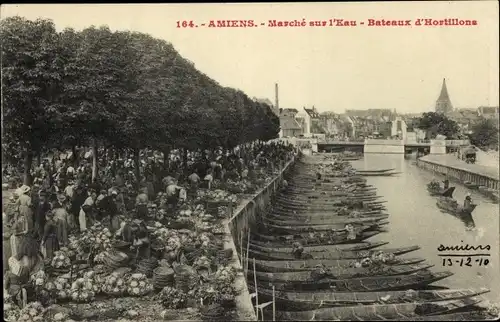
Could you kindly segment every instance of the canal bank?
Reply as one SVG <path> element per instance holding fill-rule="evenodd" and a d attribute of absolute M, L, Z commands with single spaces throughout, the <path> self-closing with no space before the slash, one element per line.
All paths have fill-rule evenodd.
<path fill-rule="evenodd" d="M 457 180 L 463 183 L 467 181 L 475 184 L 481 186 L 498 191 L 499 187 L 499 169 L 497 168 L 474 164 L 468 164 L 460 160 L 458 160 L 456 156 L 451 154 L 444 155 L 428 155 L 417 159 L 417 165 L 422 168 L 431 171 L 444 175 Z"/>
<path fill-rule="evenodd" d="M 254 226 L 256 216 L 268 206 L 273 195 L 281 186 L 283 182 L 283 177 L 291 171 L 295 162 L 293 158 L 277 170 L 277 174 L 273 176 L 272 181 L 268 183 L 265 187 L 253 195 L 241 201 L 235 209 L 229 208 L 230 216 L 224 223 L 226 237 L 225 242 L 225 249 L 231 249 L 233 255 L 230 263 L 238 272 L 235 282 L 235 288 L 240 291 L 235 300 L 237 311 L 237 320 L 242 321 L 256 321 L 257 319 L 248 286 L 245 272 L 248 264 L 248 259 L 245 255 L 247 240 L 250 231 Z"/>

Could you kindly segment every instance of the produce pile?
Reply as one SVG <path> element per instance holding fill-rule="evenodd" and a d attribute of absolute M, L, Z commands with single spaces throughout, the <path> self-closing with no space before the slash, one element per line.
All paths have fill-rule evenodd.
<path fill-rule="evenodd" d="M 392 253 L 385 253 L 381 251 L 380 251 L 373 253 L 371 256 L 363 258 L 355 262 L 354 267 L 369 267 L 374 266 L 385 265 L 390 263 L 394 263 L 397 259 L 395 255 Z"/>
<path fill-rule="evenodd" d="M 261 175 L 253 184 L 247 180 L 236 182 L 228 180 L 223 186 L 224 190 L 207 190 L 199 189 L 196 200 L 189 200 L 172 216 L 151 221 L 147 223 L 152 249 L 162 256 L 159 260 L 160 266 L 174 267 L 173 284 L 164 288 L 155 298 L 167 309 L 176 309 L 202 305 L 206 306 L 214 304 L 232 307 L 236 293 L 233 285 L 236 277 L 236 270 L 225 266 L 233 255 L 223 250 L 223 240 L 216 236 L 225 232 L 220 219 L 228 217 L 228 203 L 236 204 L 238 197 L 227 190 L 235 192 L 253 192 L 259 184 L 264 184 L 272 179 Z M 62 248 L 54 254 L 49 266 L 57 270 L 40 271 L 30 278 L 36 289 L 37 298 L 42 303 L 33 303 L 22 311 L 7 298 L 3 314 L 17 321 L 52 321 L 43 318 L 43 307 L 56 303 L 71 303 L 91 305 L 103 296 L 110 298 L 130 297 L 144 297 L 154 291 L 153 280 L 142 274 L 120 272 L 120 267 L 124 268 L 130 264 L 129 255 L 114 248 L 127 245 L 115 245 L 115 239 L 121 239 L 119 234 L 114 236 L 103 224 L 97 222 L 78 236 L 70 236 L 69 246 Z M 75 265 L 77 271 L 71 274 L 67 271 L 76 260 L 85 260 L 89 263 L 94 262 L 91 270 L 85 264 Z M 193 272 L 193 278 L 188 278 L 175 269 L 178 265 L 183 265 Z M 182 287 L 183 279 L 195 281 L 189 288 Z M 183 223 L 185 228 L 177 228 L 177 223 Z M 119 255 L 127 256 L 126 260 L 120 261 Z M 121 221 L 130 222 L 124 216 L 120 216 Z"/>
<path fill-rule="evenodd" d="M 117 296 L 115 297 L 123 296 L 127 291 L 127 286 L 126 279 L 116 273 L 112 273 L 112 274 L 105 278 L 104 283 L 102 287 L 102 292 L 105 294 L 112 296 Z"/>
<path fill-rule="evenodd" d="M 196 199 L 199 201 L 220 202 L 235 203 L 239 200 L 235 194 L 232 194 L 227 191 L 219 189 L 213 190 L 209 190 L 199 189 L 198 192 Z"/>
<path fill-rule="evenodd" d="M 63 250 L 58 251 L 54 252 L 54 256 L 51 262 L 51 266 L 55 268 L 70 268 L 71 264 L 71 261 L 69 256 L 68 253 Z"/>
<path fill-rule="evenodd" d="M 251 182 L 247 180 L 237 181 L 227 180 L 227 181 L 224 186 L 227 191 L 234 193 L 252 193 L 256 191 L 256 186 L 251 183 Z"/>
<path fill-rule="evenodd" d="M 142 274 L 132 274 L 128 280 L 127 283 L 127 293 L 132 296 L 143 296 L 153 291 L 153 286 L 151 282 L 147 279 L 146 275 Z"/>
<path fill-rule="evenodd" d="M 15 304 L 14 303 L 12 298 L 4 288 L 4 305 L 3 309 L 4 319 L 6 321 L 18 321 L 20 314 L 21 311 L 19 307 Z"/>
<path fill-rule="evenodd" d="M 111 239 L 113 236 L 109 229 L 103 226 L 100 222 L 96 222 L 94 225 L 89 228 L 78 237 L 74 236 L 70 236 L 70 243 L 69 248 L 74 250 L 80 255 L 88 253 L 95 250 L 102 251 L 110 250 L 112 247 L 111 243 Z"/>
<path fill-rule="evenodd" d="M 43 306 L 40 302 L 34 302 L 30 303 L 24 308 L 19 312 L 19 317 L 17 321 L 20 322 L 34 322 L 38 321 L 40 322 L 45 321 L 43 316 L 45 312 L 45 308 Z"/>
<path fill-rule="evenodd" d="M 432 181 L 428 184 L 427 185 L 428 189 L 433 190 L 439 190 L 440 188 L 440 183 L 434 180 Z"/>
<path fill-rule="evenodd" d="M 165 308 L 172 309 L 178 309 L 187 307 L 190 301 L 195 301 L 202 305 L 208 305 L 216 303 L 223 304 L 230 307 L 233 303 L 236 292 L 233 286 L 234 280 L 236 277 L 236 272 L 234 268 L 223 267 L 219 269 L 214 273 L 209 274 L 207 277 L 201 279 L 199 284 L 190 288 L 188 292 L 186 292 L 178 288 L 170 286 L 165 287 L 155 298 L 160 301 Z"/>

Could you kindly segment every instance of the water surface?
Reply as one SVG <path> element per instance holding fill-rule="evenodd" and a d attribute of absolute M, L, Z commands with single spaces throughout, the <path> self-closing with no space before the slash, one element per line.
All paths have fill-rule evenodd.
<path fill-rule="evenodd" d="M 472 215 L 475 225 L 474 229 L 467 229 L 463 221 L 446 213 L 442 213 L 436 206 L 437 197 L 430 196 L 426 189 L 426 185 L 433 179 L 443 180 L 443 176 L 436 176 L 431 172 L 418 168 L 414 160 L 405 160 L 403 155 L 388 155 L 366 154 L 362 160 L 351 162 L 355 168 L 368 170 L 377 169 L 395 168 L 399 175 L 392 177 L 367 177 L 368 183 L 376 187 L 378 195 L 382 196 L 390 215 L 388 228 L 389 232 L 373 237 L 370 241 L 386 241 L 390 242 L 386 247 L 400 247 L 412 245 L 422 246 L 420 250 L 406 255 L 406 257 L 421 257 L 426 259 L 428 263 L 436 265 L 431 270 L 438 271 L 450 270 L 454 275 L 434 284 L 455 288 L 476 288 L 485 287 L 491 289 L 490 293 L 485 295 L 486 299 L 495 303 L 500 303 L 499 233 L 500 229 L 498 205 L 477 192 L 471 191 L 464 186 L 456 182 L 451 182 L 449 186 L 455 186 L 454 198 L 461 204 L 469 191 L 474 201 L 478 205 Z M 471 267 L 465 266 L 466 258 L 462 267 L 456 261 L 460 261 L 460 257 L 451 258 L 454 266 L 443 266 L 443 257 L 438 257 L 439 253 L 450 253 L 446 251 L 440 252 L 436 249 L 442 244 L 446 246 L 459 245 L 491 245 L 490 257 L 471 257 Z M 490 260 L 488 265 L 479 267 L 475 260 L 481 258 Z M 454 253 L 468 253 L 461 251 L 454 251 Z M 469 253 L 476 253 L 479 251 L 469 251 Z"/>

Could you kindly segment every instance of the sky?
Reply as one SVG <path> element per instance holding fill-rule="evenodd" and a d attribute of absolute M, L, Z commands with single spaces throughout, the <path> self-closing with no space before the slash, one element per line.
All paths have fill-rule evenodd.
<path fill-rule="evenodd" d="M 433 111 L 444 77 L 453 106 L 457 108 L 470 108 L 499 105 L 499 22 L 497 1 L 459 1 L 451 2 L 315 3 L 195 4 L 146 4 L 106 5 L 76 4 L 1 5 L 1 18 L 18 15 L 28 19 L 45 18 L 52 19 L 59 30 L 70 27 L 80 30 L 90 26 L 108 25 L 112 30 L 129 30 L 143 32 L 170 42 L 181 55 L 194 63 L 195 67 L 224 86 L 240 89 L 250 97 L 267 98 L 274 102 L 274 84 L 279 83 L 279 107 L 299 109 L 315 106 L 317 110 L 341 113 L 347 109 L 394 108 L 400 113 L 413 113 Z M 477 26 L 413 26 L 408 27 L 368 26 L 368 19 L 411 20 L 412 25 L 418 18 L 477 20 Z M 294 27 L 266 27 L 268 20 L 292 20 L 308 21 L 336 19 L 355 20 L 358 26 Z M 210 20 L 254 20 L 258 26 L 253 28 L 208 28 Z M 177 21 L 192 21 L 197 28 L 176 28 Z"/>

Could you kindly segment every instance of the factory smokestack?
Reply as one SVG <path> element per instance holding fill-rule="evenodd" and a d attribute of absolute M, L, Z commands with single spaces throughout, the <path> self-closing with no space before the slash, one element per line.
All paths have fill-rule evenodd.
<path fill-rule="evenodd" d="M 278 89 L 278 85 L 276 82 L 275 87 L 275 108 L 278 112 L 279 110 L 279 96 Z"/>

